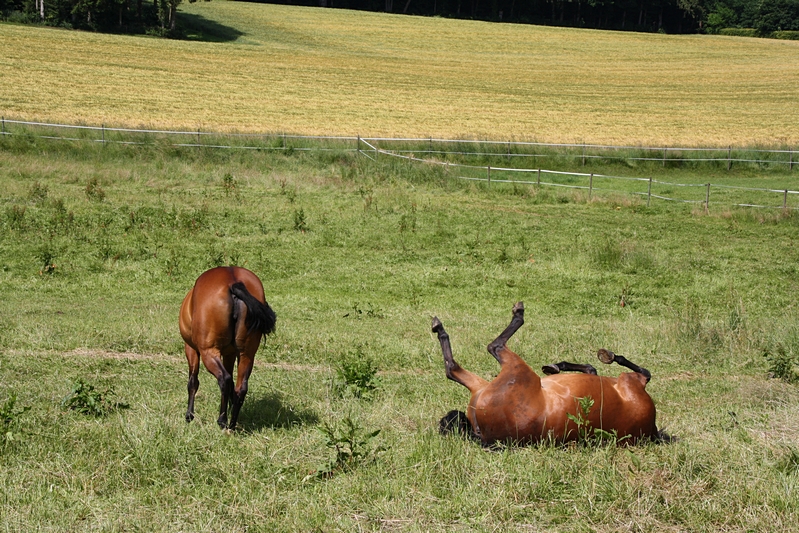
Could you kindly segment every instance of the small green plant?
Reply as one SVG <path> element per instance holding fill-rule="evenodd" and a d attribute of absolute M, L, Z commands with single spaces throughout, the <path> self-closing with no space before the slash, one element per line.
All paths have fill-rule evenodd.
<path fill-rule="evenodd" d="M 416 205 L 415 203 L 411 203 L 410 212 L 402 214 L 400 220 L 399 225 L 399 229 L 400 233 L 405 233 L 409 231 L 415 233 L 417 228 Z"/>
<path fill-rule="evenodd" d="M 91 178 L 87 183 L 84 191 L 87 198 L 91 201 L 99 202 L 103 202 L 105 198 L 106 194 L 103 188 L 99 184 L 97 178 Z"/>
<path fill-rule="evenodd" d="M 237 180 L 230 173 L 226 173 L 223 177 L 222 182 L 222 187 L 224 191 L 226 196 L 237 193 Z"/>
<path fill-rule="evenodd" d="M 594 447 L 605 445 L 614 446 L 630 437 L 628 436 L 618 437 L 616 430 L 608 431 L 598 428 L 594 428 L 588 418 L 595 402 L 591 396 L 584 397 L 575 399 L 578 405 L 578 410 L 577 414 L 567 413 L 567 417 L 577 425 L 578 435 L 577 444 L 581 446 Z"/>
<path fill-rule="evenodd" d="M 294 211 L 293 220 L 294 218 L 294 230 L 304 233 L 308 230 L 308 226 L 306 221 L 306 217 L 303 209 L 301 208 Z"/>
<path fill-rule="evenodd" d="M 0 407 L 0 452 L 6 449 L 11 443 L 18 439 L 18 435 L 14 430 L 20 416 L 30 409 L 30 406 L 20 407 L 16 406 L 17 398 L 16 393 L 12 393 Z"/>
<path fill-rule="evenodd" d="M 28 196 L 31 202 L 38 204 L 43 203 L 46 199 L 48 195 L 49 190 L 47 186 L 43 185 L 37 181 L 34 182 L 29 191 Z"/>
<path fill-rule="evenodd" d="M 14 205 L 7 209 L 6 214 L 9 224 L 12 228 L 17 229 L 22 229 L 24 225 L 24 222 L 26 210 L 26 206 L 20 206 Z"/>
<path fill-rule="evenodd" d="M 379 379 L 377 375 L 378 367 L 372 358 L 364 353 L 363 348 L 359 347 L 356 351 L 347 353 L 337 362 L 335 370 L 336 374 L 332 387 L 334 393 L 340 397 L 350 395 L 356 398 L 371 400 L 379 384 Z"/>
<path fill-rule="evenodd" d="M 336 453 L 334 458 L 328 462 L 320 466 L 315 475 L 307 478 L 314 477 L 321 479 L 330 478 L 339 473 L 345 473 L 353 471 L 359 467 L 373 463 L 386 448 L 373 441 L 380 433 L 380 429 L 372 431 L 366 431 L 355 421 L 347 415 L 338 425 L 327 422 L 319 428 L 326 440 L 325 446 Z"/>
<path fill-rule="evenodd" d="M 791 348 L 781 341 L 772 346 L 764 349 L 763 354 L 769 365 L 768 370 L 770 375 L 783 380 L 789 383 L 799 383 L 799 356 Z"/>
<path fill-rule="evenodd" d="M 75 383 L 71 391 L 62 401 L 62 406 L 68 409 L 90 416 L 98 417 L 103 417 L 115 410 L 120 409 L 129 409 L 129 404 L 122 402 L 117 402 L 113 400 L 115 394 L 112 388 L 107 388 L 102 391 L 98 390 L 91 384 L 87 383 L 80 377 Z"/>
<path fill-rule="evenodd" d="M 51 243 L 48 242 L 36 252 L 36 259 L 40 267 L 39 274 L 51 274 L 55 273 L 57 267 L 55 263 L 56 252 Z"/>
<path fill-rule="evenodd" d="M 378 307 L 373 306 L 371 303 L 367 303 L 365 307 L 362 307 L 360 303 L 355 303 L 352 308 L 352 312 L 347 313 L 343 316 L 358 319 L 365 318 L 375 318 L 380 319 L 385 318 L 384 312 Z"/>

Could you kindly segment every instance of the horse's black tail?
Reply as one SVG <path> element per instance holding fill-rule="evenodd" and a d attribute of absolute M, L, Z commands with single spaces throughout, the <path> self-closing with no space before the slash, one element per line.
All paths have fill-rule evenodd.
<path fill-rule="evenodd" d="M 230 293 L 245 304 L 248 310 L 247 317 L 249 323 L 248 332 L 255 330 L 260 332 L 264 335 L 268 335 L 274 331 L 276 322 L 276 314 L 267 303 L 263 303 L 250 294 L 242 282 L 237 282 L 230 286 Z"/>

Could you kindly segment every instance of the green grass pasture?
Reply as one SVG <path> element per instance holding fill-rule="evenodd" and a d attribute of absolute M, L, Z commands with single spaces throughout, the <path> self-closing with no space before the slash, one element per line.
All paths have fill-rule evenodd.
<path fill-rule="evenodd" d="M 799 127 L 792 111 L 799 99 L 799 42 L 720 36 L 682 36 L 583 30 L 222 1 L 182 4 L 178 17 L 194 40 L 178 41 L 5 25 L 0 29 L 0 57 L 5 58 L 0 78 L 0 112 L 10 118 L 76 123 L 235 131 L 323 134 L 457 137 L 668 146 L 794 146 L 799 145 Z"/>
<path fill-rule="evenodd" d="M 0 139 L 0 404 L 17 397 L 0 446 L 0 522 L 4 531 L 707 531 L 792 531 L 799 520 L 799 390 L 768 372 L 796 378 L 799 342 L 796 308 L 799 217 L 791 212 L 695 208 L 606 195 L 589 200 L 580 192 L 452 181 L 438 168 L 332 152 L 283 154 L 177 149 L 161 144 L 139 147 L 57 144 L 16 137 Z M 566 359 L 593 363 L 597 348 L 607 347 L 650 369 L 659 425 L 682 439 L 675 444 L 596 448 L 539 446 L 488 451 L 471 442 L 437 435 L 436 422 L 446 411 L 466 407 L 467 390 L 445 379 L 438 342 L 429 330 L 431 316 L 439 315 L 451 335 L 457 360 L 488 379 L 499 369 L 485 347 L 507 324 L 514 301 L 525 301 L 527 322 L 510 344 L 534 367 Z M 215 426 L 219 389 L 203 369 L 195 423 L 184 423 L 187 371 L 177 326 L 178 305 L 199 272 L 233 262 L 259 273 L 279 324 L 260 349 L 237 433 L 228 436 Z M 368 461 L 326 479 L 313 475 L 334 456 L 320 427 L 342 427 L 348 419 L 368 433 L 379 429 Z M 379 384 L 372 401 L 336 396 L 331 385 L 340 359 L 359 354 L 377 364 Z M 97 419 L 67 410 L 60 404 L 78 379 L 116 392 L 114 398 L 130 406 Z M 758 179 L 746 170 L 732 170 L 735 180 Z M 599 372 L 614 376 L 620 369 L 603 366 Z"/>

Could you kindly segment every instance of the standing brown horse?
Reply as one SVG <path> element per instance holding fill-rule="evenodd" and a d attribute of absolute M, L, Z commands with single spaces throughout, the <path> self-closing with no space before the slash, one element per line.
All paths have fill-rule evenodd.
<path fill-rule="evenodd" d="M 207 271 L 200 275 L 182 303 L 179 320 L 180 331 L 185 343 L 185 351 L 189 366 L 187 422 L 193 421 L 195 396 L 199 386 L 198 374 L 201 360 L 208 371 L 216 377 L 221 393 L 220 413 L 217 422 L 221 428 L 234 429 L 248 389 L 248 380 L 253 367 L 254 357 L 263 336 L 274 331 L 276 315 L 265 300 L 263 287 L 259 278 L 249 270 L 239 267 L 219 267 Z M 232 374 L 238 361 L 237 376 L 234 390 Z M 228 425 L 228 404 L 232 406 Z"/>
<path fill-rule="evenodd" d="M 500 442 L 530 443 L 548 439 L 558 442 L 578 440 L 581 429 L 593 432 L 597 429 L 616 434 L 619 438 L 628 437 L 631 443 L 644 439 L 662 439 L 655 425 L 655 406 L 645 387 L 651 376 L 649 372 L 606 350 L 599 350 L 600 361 L 607 363 L 616 362 L 633 370 L 616 378 L 600 377 L 591 365 L 578 365 L 564 362 L 544 367 L 544 373 L 555 374 L 541 378 L 516 354 L 507 348 L 506 343 L 523 324 L 524 305 L 520 302 L 513 307 L 513 317 L 509 326 L 488 346 L 488 350 L 501 365 L 501 371 L 491 383 L 459 366 L 453 358 L 448 335 L 438 318 L 433 318 L 432 329 L 438 336 L 443 353 L 447 378 L 466 386 L 472 392 L 466 415 L 457 411 L 450 412 L 441 422 L 442 432 L 452 431 L 454 425 L 480 439 L 485 446 Z M 581 412 L 579 399 L 587 397 L 593 398 L 594 404 L 588 413 Z M 582 372 L 578 374 L 560 374 L 565 370 Z M 574 420 L 581 420 L 586 426 L 580 429 Z"/>

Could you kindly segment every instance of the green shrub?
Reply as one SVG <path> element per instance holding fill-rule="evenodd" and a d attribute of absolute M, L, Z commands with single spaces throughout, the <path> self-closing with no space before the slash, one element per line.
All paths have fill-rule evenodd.
<path fill-rule="evenodd" d="M 758 31 L 753 28 L 723 28 L 718 31 L 720 35 L 734 36 L 745 37 L 758 37 L 759 35 Z"/>
<path fill-rule="evenodd" d="M 791 40 L 799 40 L 799 31 L 794 31 L 785 30 L 783 31 L 776 31 L 771 34 L 771 37 L 776 39 Z"/>
<path fill-rule="evenodd" d="M 340 397 L 350 395 L 356 398 L 371 399 L 377 389 L 379 382 L 377 375 L 378 368 L 374 360 L 363 352 L 364 348 L 360 347 L 353 352 L 349 352 L 340 358 L 336 366 L 336 377 L 333 382 L 333 392 Z"/>
<path fill-rule="evenodd" d="M 322 479 L 329 478 L 339 473 L 351 472 L 360 466 L 373 463 L 386 448 L 373 442 L 382 430 L 366 431 L 348 416 L 337 424 L 326 423 L 319 429 L 326 438 L 325 447 L 335 451 L 335 457 L 330 461 L 320 467 L 314 477 Z"/>

